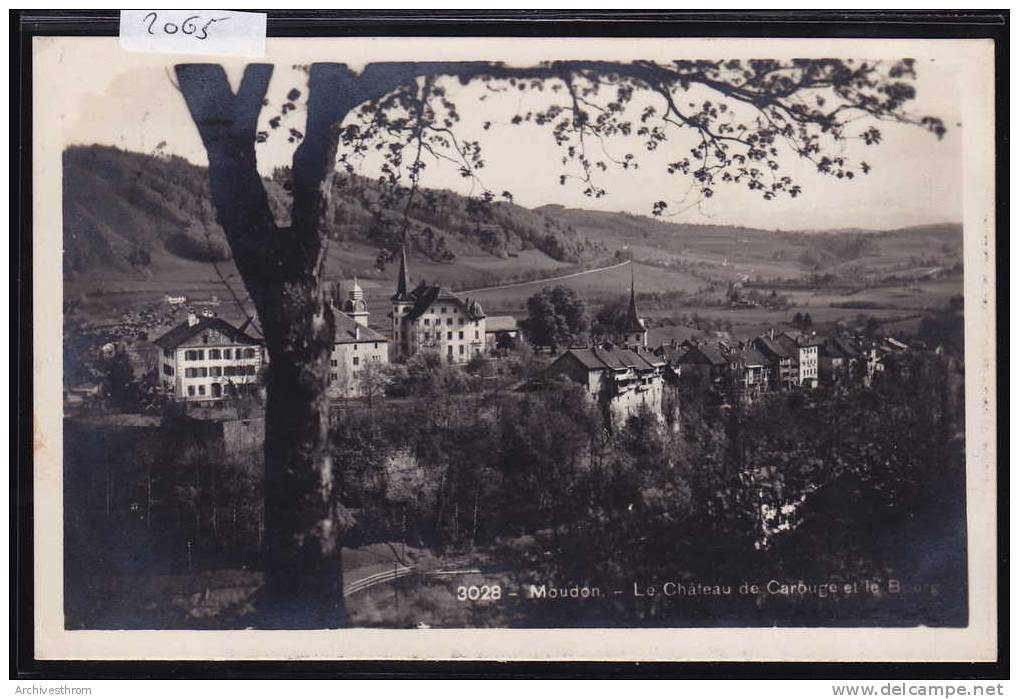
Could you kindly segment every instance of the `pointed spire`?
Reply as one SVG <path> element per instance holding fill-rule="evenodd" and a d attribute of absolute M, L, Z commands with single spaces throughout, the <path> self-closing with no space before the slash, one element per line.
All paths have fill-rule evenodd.
<path fill-rule="evenodd" d="M 406 244 L 401 247 L 401 256 L 399 272 L 398 276 L 396 293 L 393 297 L 393 301 L 402 300 L 409 300 L 410 283 L 406 252 Z"/>
<path fill-rule="evenodd" d="M 636 304 L 635 287 L 634 264 L 632 260 L 630 261 L 631 279 L 631 292 L 627 316 L 627 322 L 631 329 L 643 328 L 642 326 Z"/>

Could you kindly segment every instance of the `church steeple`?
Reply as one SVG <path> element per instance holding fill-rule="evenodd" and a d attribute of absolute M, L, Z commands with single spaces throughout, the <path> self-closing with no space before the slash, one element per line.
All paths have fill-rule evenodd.
<path fill-rule="evenodd" d="M 410 283 L 406 252 L 406 244 L 401 247 L 401 256 L 399 272 L 398 276 L 396 293 L 392 298 L 393 301 L 404 301 L 409 300 Z"/>
<path fill-rule="evenodd" d="M 634 264 L 631 259 L 631 293 L 625 319 L 621 329 L 622 343 L 623 347 L 640 348 L 647 347 L 647 327 L 639 315 L 636 302 Z"/>
<path fill-rule="evenodd" d="M 629 329 L 643 329 L 643 324 L 641 321 L 637 308 L 635 290 L 635 283 L 634 268 L 632 259 L 630 263 L 631 275 L 631 291 L 626 321 Z"/>

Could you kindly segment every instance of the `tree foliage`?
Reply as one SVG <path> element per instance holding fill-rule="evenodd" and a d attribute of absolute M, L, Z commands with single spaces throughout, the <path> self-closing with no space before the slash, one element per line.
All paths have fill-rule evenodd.
<path fill-rule="evenodd" d="M 526 337 L 533 345 L 557 347 L 566 346 L 583 341 L 590 325 L 586 304 L 572 288 L 560 285 L 545 287 L 527 300 L 528 317 L 521 322 L 521 327 Z"/>

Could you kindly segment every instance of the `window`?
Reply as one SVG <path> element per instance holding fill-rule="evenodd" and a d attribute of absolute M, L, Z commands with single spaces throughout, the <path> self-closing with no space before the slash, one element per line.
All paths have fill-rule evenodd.
<path fill-rule="evenodd" d="M 255 358 L 255 348 L 247 348 L 243 350 L 244 354 L 244 358 L 251 359 Z"/>
<path fill-rule="evenodd" d="M 198 350 L 196 351 L 197 355 L 197 359 L 200 360 L 204 360 L 205 358 L 205 351 L 203 350 Z"/>
<path fill-rule="evenodd" d="M 449 331 L 447 334 L 447 340 L 452 340 L 453 335 L 452 331 Z"/>
<path fill-rule="evenodd" d="M 205 332 L 202 336 L 202 340 L 203 344 L 208 344 L 209 342 L 209 334 Z"/>
<path fill-rule="evenodd" d="M 378 342 L 374 342 L 376 343 L 373 343 L 373 349 L 378 349 L 379 342 L 378 344 Z"/>
<path fill-rule="evenodd" d="M 221 359 L 221 351 L 218 349 L 209 349 L 209 360 L 217 360 Z"/>
<path fill-rule="evenodd" d="M 190 396 L 194 396 L 195 394 L 195 389 L 194 385 L 188 385 L 187 388 L 187 395 Z"/>
<path fill-rule="evenodd" d="M 422 322 L 424 326 L 425 325 L 429 325 L 430 322 L 428 318 L 424 318 Z"/>
<path fill-rule="evenodd" d="M 335 372 L 331 372 L 330 375 L 330 381 L 331 381 L 335 382 L 338 378 L 338 374 Z"/>
<path fill-rule="evenodd" d="M 453 324 L 453 319 L 454 318 L 450 317 L 448 318 L 447 319 L 447 326 L 452 326 Z"/>
<path fill-rule="evenodd" d="M 474 339 L 477 340 L 479 339 L 479 332 L 480 331 L 476 330 L 474 332 Z"/>
<path fill-rule="evenodd" d="M 163 373 L 168 376 L 173 376 L 174 372 L 174 371 L 172 366 L 168 364 L 164 364 L 163 369 Z"/>
<path fill-rule="evenodd" d="M 464 345 L 460 345 L 459 348 L 459 354 L 463 355 L 465 353 L 465 349 Z"/>
<path fill-rule="evenodd" d="M 204 367 L 199 368 L 200 376 L 204 378 L 208 376 L 208 368 Z"/>
<path fill-rule="evenodd" d="M 429 340 L 430 338 L 430 332 L 425 332 L 424 334 L 424 338 L 425 340 Z"/>
<path fill-rule="evenodd" d="M 330 361 L 330 366 L 334 368 L 338 366 L 338 360 L 334 359 L 333 359 L 331 360 Z"/>
<path fill-rule="evenodd" d="M 190 367 L 185 369 L 185 377 L 188 378 L 194 378 L 197 374 L 197 370 L 194 368 L 190 368 Z"/>
<path fill-rule="evenodd" d="M 443 314 L 447 313 L 446 312 L 446 308 L 447 307 L 443 306 L 440 308 L 440 312 Z"/>
<path fill-rule="evenodd" d="M 206 394 L 205 385 L 203 384 L 198 386 L 198 392 L 200 396 L 204 396 Z"/>
<path fill-rule="evenodd" d="M 222 353 L 223 359 L 232 359 L 232 350 L 230 349 L 224 349 Z"/>
<path fill-rule="evenodd" d="M 213 377 L 222 377 L 222 367 L 212 367 L 210 370 L 210 375 Z"/>
<path fill-rule="evenodd" d="M 246 373 L 251 376 L 257 375 L 256 374 L 256 368 L 253 366 L 248 366 L 249 367 L 246 367 L 247 371 Z"/>
<path fill-rule="evenodd" d="M 353 346 L 353 350 L 356 352 L 358 348 L 358 345 L 355 343 Z"/>
<path fill-rule="evenodd" d="M 193 361 L 197 359 L 197 352 L 192 350 L 186 350 L 185 353 L 185 361 Z"/>
<path fill-rule="evenodd" d="M 354 366 L 358 366 L 359 364 L 359 357 L 355 356 L 353 358 L 353 362 L 352 362 Z"/>
<path fill-rule="evenodd" d="M 462 340 L 464 339 L 464 333 L 463 331 L 459 331 L 459 339 Z"/>
<path fill-rule="evenodd" d="M 222 389 L 221 385 L 217 383 L 213 383 L 211 386 L 212 396 L 217 398 L 222 396 Z"/>

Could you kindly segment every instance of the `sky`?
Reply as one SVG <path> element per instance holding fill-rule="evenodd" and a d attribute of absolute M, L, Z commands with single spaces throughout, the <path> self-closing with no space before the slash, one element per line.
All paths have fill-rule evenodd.
<path fill-rule="evenodd" d="M 458 136 L 480 139 L 487 164 L 481 179 L 493 192 L 511 191 L 517 204 L 530 207 L 551 204 L 650 215 L 653 202 L 663 198 L 682 210 L 667 220 L 679 223 L 729 224 L 784 230 L 860 228 L 881 229 L 962 220 L 962 129 L 956 72 L 942 60 L 918 58 L 917 96 L 911 112 L 940 116 L 949 128 L 944 140 L 912 125 L 881 123 L 884 143 L 868 147 L 857 141 L 847 144 L 847 155 L 869 162 L 872 172 L 849 183 L 816 174 L 812 165 L 789 154 L 781 161 L 784 171 L 804 187 L 801 197 L 784 197 L 768 202 L 738 186 L 720 186 L 715 197 L 699 203 L 689 195 L 689 180 L 664 174 L 664 164 L 688 153 L 693 135 L 675 130 L 661 153 L 642 155 L 640 143 L 610 140 L 605 147 L 613 156 L 632 150 L 641 158 L 639 171 L 611 171 L 599 179 L 609 194 L 597 200 L 583 196 L 580 184 L 559 185 L 561 152 L 555 147 L 550 128 L 508 125 L 510 115 L 548 102 L 527 102 L 538 98 L 489 94 L 485 101 L 478 100 L 484 88 L 473 84 L 450 93 L 462 115 Z M 110 144 L 129 150 L 149 153 L 160 150 L 204 165 L 206 154 L 173 78 L 172 66 L 180 61 L 204 62 L 210 59 L 123 52 L 113 39 L 90 39 L 41 47 L 58 53 L 53 61 L 61 94 L 60 105 L 64 144 Z M 520 43 L 504 40 L 462 49 L 424 43 L 429 56 L 446 51 L 458 59 L 462 54 L 506 60 L 523 53 L 528 63 L 546 56 L 591 57 L 607 50 L 624 60 L 675 55 L 694 50 L 714 56 L 748 51 L 746 44 L 721 46 L 688 40 L 673 40 L 671 44 L 631 42 L 570 45 Z M 402 56 L 413 48 L 401 40 L 380 40 L 367 44 L 344 44 L 340 41 L 270 40 L 270 61 L 276 64 L 262 123 L 275 115 L 289 88 L 303 88 L 304 76 L 290 66 L 316 60 L 342 60 L 356 66 L 353 54 L 368 60 Z M 293 148 L 280 129 L 258 149 L 259 165 L 264 174 L 289 160 Z M 423 184 L 467 192 L 467 184 L 452 167 L 430 162 Z M 236 86 L 247 59 L 219 58 Z M 285 124 L 303 130 L 303 98 Z M 376 170 L 367 162 L 360 172 L 371 177 Z M 795 44 L 808 55 L 818 47 Z M 769 45 L 764 56 L 776 56 L 778 51 Z M 488 120 L 494 124 L 487 132 L 480 125 Z"/>

